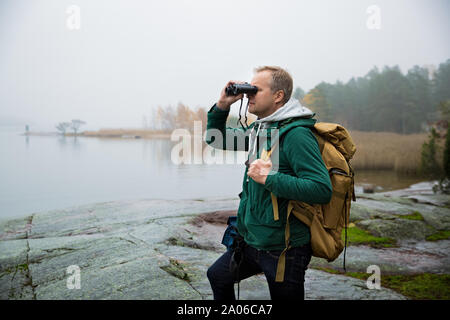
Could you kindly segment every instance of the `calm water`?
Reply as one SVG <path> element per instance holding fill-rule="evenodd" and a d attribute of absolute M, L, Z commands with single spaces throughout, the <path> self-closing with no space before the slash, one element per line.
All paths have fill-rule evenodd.
<path fill-rule="evenodd" d="M 221 165 L 179 165 L 173 164 L 170 157 L 172 148 L 177 143 L 166 139 L 144 140 L 136 139 L 105 139 L 81 137 L 37 136 L 23 136 L 19 134 L 21 129 L 1 128 L 0 133 L 0 148 L 2 152 L 0 159 L 0 218 L 11 217 L 47 210 L 67 207 L 73 205 L 116 200 L 149 198 L 162 199 L 176 199 L 222 197 L 237 197 L 241 187 L 244 165 L 235 164 Z"/>
<path fill-rule="evenodd" d="M 241 190 L 242 176 L 245 166 L 241 164 L 209 164 L 175 165 L 171 160 L 172 147 L 178 143 L 165 139 L 146 140 L 134 139 L 103 139 L 95 138 L 47 136 L 21 136 L 22 128 L 0 127 L 0 150 L 2 150 L 0 160 L 0 218 L 11 218 L 42 211 L 96 202 L 146 198 L 165 199 L 209 198 L 218 197 L 236 197 Z M 389 172 L 379 173 L 361 172 L 356 182 L 378 183 L 386 190 L 405 187 L 418 181 L 399 178 Z"/>

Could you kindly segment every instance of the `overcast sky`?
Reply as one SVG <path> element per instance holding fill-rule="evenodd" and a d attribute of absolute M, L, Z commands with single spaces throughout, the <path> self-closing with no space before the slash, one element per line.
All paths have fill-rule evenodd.
<path fill-rule="evenodd" d="M 263 65 L 279 65 L 291 72 L 295 84 L 307 91 L 322 81 L 333 83 L 339 80 L 346 82 L 352 77 L 364 76 L 374 65 L 379 67 L 399 65 L 403 72 L 416 65 L 437 65 L 450 58 L 450 1 L 382 0 L 276 1 L 192 0 L 188 1 L 82 0 L 0 0 L 0 121 L 26 121 L 40 128 L 51 128 L 58 122 L 78 118 L 87 122 L 85 129 L 97 129 L 103 127 L 141 127 L 143 115 L 150 116 L 152 108 L 183 103 L 193 108 L 202 107 L 208 108 L 216 101 L 223 86 L 231 79 L 250 81 L 255 67 Z M 76 24 L 76 14 L 68 9 L 72 4 L 80 8 L 80 29 L 72 29 Z M 375 11 L 367 11 L 372 4 L 380 10 L 379 20 Z M 379 22 L 380 29 L 369 29 L 373 27 Z"/>

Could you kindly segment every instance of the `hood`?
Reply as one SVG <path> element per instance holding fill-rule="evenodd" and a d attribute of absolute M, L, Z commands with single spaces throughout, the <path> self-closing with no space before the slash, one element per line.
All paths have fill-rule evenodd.
<path fill-rule="evenodd" d="M 261 129 L 265 129 L 271 126 L 272 123 L 281 121 L 290 118 L 302 118 L 303 122 L 307 121 L 309 126 L 313 125 L 317 121 L 311 118 L 316 114 L 314 112 L 307 108 L 301 105 L 301 103 L 296 99 L 291 97 L 289 101 L 272 114 L 264 118 L 258 119 L 254 122 L 254 125 L 250 133 L 250 147 L 249 149 L 250 153 L 250 157 L 255 159 L 257 152 L 256 148 L 257 142 L 257 138 Z M 256 134 L 254 132 L 256 126 Z"/>
<path fill-rule="evenodd" d="M 294 118 L 300 117 L 305 118 L 309 118 L 314 117 L 315 113 L 309 109 L 301 105 L 301 104 L 296 98 L 292 98 L 276 111 L 270 115 L 264 118 L 259 119 L 259 118 L 255 121 L 255 125 L 262 124 L 262 123 L 267 124 L 278 121 L 281 121 L 290 118 Z M 267 126 L 263 125 L 263 128 Z"/>

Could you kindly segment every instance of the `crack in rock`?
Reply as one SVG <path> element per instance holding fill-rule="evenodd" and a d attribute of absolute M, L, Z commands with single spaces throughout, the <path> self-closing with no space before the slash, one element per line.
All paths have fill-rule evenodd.
<path fill-rule="evenodd" d="M 27 280 L 26 285 L 29 285 L 31 288 L 32 292 L 33 300 L 36 300 L 36 295 L 35 288 L 38 287 L 33 285 L 33 281 L 29 265 L 29 255 L 30 249 L 29 240 L 29 234 L 31 231 L 32 225 L 32 221 L 34 217 L 34 213 L 31 217 L 30 215 L 29 222 L 30 228 L 26 233 L 26 243 L 27 247 L 26 258 L 26 264 L 27 268 L 26 269 L 27 271 L 26 276 Z"/>
<path fill-rule="evenodd" d="M 204 296 L 195 288 L 191 282 L 188 272 L 184 270 L 183 264 L 178 260 L 168 257 L 169 259 L 169 263 L 168 265 L 160 266 L 160 270 L 161 269 L 166 272 L 170 275 L 181 280 L 185 281 L 191 288 L 193 290 L 197 293 L 198 293 L 200 297 L 204 298 Z"/>

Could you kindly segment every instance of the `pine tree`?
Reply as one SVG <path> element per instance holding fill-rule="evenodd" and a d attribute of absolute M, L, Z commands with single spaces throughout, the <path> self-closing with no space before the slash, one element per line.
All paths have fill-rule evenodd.
<path fill-rule="evenodd" d="M 424 142 L 422 146 L 421 158 L 420 173 L 425 176 L 430 176 L 434 178 L 438 176 L 441 172 L 439 165 L 436 159 L 436 155 L 437 147 L 436 140 L 439 136 L 435 129 L 433 127 L 430 132 L 429 138 L 428 142 Z"/>

